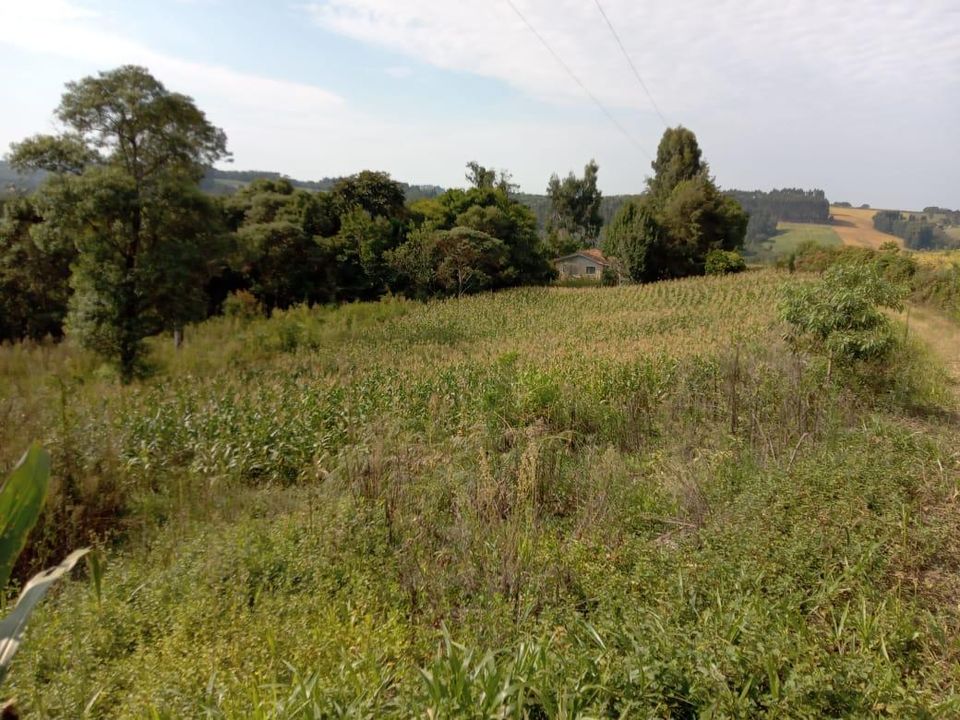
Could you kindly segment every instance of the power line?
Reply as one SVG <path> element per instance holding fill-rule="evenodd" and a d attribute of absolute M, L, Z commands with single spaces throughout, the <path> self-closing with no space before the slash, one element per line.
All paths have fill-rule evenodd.
<path fill-rule="evenodd" d="M 512 0 L 504 0 L 514 12 L 553 57 L 556 61 L 627 139 L 649 159 L 653 162 L 653 159 L 643 146 L 635 139 L 607 108 L 589 89 L 570 67 L 537 30 L 517 7 Z"/>
<path fill-rule="evenodd" d="M 597 7 L 628 63 L 634 75 L 647 96 L 655 111 L 666 126 L 670 126 L 669 122 L 660 110 L 655 101 L 651 92 L 639 72 L 626 49 L 620 37 L 609 18 L 599 0 L 594 0 Z"/>

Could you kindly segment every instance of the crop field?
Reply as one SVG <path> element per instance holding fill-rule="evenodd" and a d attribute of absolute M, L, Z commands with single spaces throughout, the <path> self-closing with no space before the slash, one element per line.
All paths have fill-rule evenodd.
<path fill-rule="evenodd" d="M 768 270 L 617 288 L 527 288 L 423 304 L 402 300 L 280 312 L 268 319 L 218 318 L 188 329 L 183 349 L 155 338 L 153 377 L 125 389 L 91 357 L 69 345 L 0 347 L 0 465 L 7 469 L 32 437 L 51 447 L 60 496 L 33 556 L 41 564 L 62 551 L 64 529 L 75 528 L 71 545 L 95 541 L 107 556 L 101 598 L 78 576 L 39 609 L 8 682 L 30 717 L 160 718 L 493 717 L 947 717 L 960 712 L 960 633 L 956 493 L 960 477 L 950 394 L 937 364 L 911 339 L 888 369 L 857 375 L 831 373 L 824 357 L 794 354 L 784 342 L 777 307 L 783 286 L 811 279 Z"/>
<path fill-rule="evenodd" d="M 901 238 L 875 230 L 872 221 L 877 211 L 873 209 L 847 208 L 831 206 L 830 211 L 834 221 L 833 227 L 845 245 L 874 249 L 878 249 L 884 242 L 894 242 L 900 247 L 904 246 Z"/>

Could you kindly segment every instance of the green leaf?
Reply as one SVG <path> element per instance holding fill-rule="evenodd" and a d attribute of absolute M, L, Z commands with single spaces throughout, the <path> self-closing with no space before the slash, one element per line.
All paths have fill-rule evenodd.
<path fill-rule="evenodd" d="M 28 581 L 20 595 L 13 611 L 0 622 L 0 683 L 4 679 L 11 662 L 21 643 L 28 619 L 39 602 L 53 583 L 71 571 L 80 558 L 89 552 L 89 547 L 75 551 L 59 564 L 36 575 Z"/>
<path fill-rule="evenodd" d="M 0 590 L 6 585 L 13 567 L 25 544 L 27 536 L 36 523 L 44 503 L 49 483 L 50 467 L 50 457 L 46 450 L 35 443 L 27 451 L 0 489 Z"/>

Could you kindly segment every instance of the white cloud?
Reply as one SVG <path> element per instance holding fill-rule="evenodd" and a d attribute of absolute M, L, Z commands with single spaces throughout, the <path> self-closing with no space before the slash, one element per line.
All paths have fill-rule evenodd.
<path fill-rule="evenodd" d="M 32 0 L 28 2 L 6 2 L 0 6 L 0 43 L 33 53 L 58 56 L 102 69 L 130 63 L 143 65 L 170 88 L 192 95 L 215 123 L 224 127 L 229 135 L 249 135 L 252 127 L 271 133 L 311 128 L 346 112 L 345 100 L 336 94 L 312 85 L 236 71 L 224 66 L 194 62 L 156 52 L 144 45 L 103 28 L 110 23 L 92 11 L 66 0 Z"/>
<path fill-rule="evenodd" d="M 695 128 L 720 181 L 727 186 L 765 186 L 789 184 L 825 187 L 839 195 L 890 203 L 898 193 L 956 205 L 960 196 L 960 150 L 951 128 L 960 120 L 960 4 L 955 0 L 690 0 L 600 0 L 666 119 Z M 442 69 L 470 73 L 503 81 L 525 96 L 539 98 L 563 108 L 574 104 L 589 107 L 590 101 L 504 0 L 403 0 L 320 0 L 304 7 L 319 28 L 396 52 Z M 662 126 L 592 0 L 513 0 L 514 4 L 595 95 L 616 114 L 633 135 L 653 153 Z M 561 169 L 577 156 L 601 155 L 617 132 L 598 112 L 592 137 L 584 136 L 584 145 L 560 150 L 552 162 Z M 600 173 L 619 191 L 637 187 L 644 172 L 637 169 L 636 155 L 629 146 Z M 898 188 L 899 177 L 926 178 L 920 185 Z M 530 147 L 520 154 L 529 164 Z"/>
<path fill-rule="evenodd" d="M 413 75 L 424 82 L 395 83 L 376 95 L 357 91 L 355 103 L 316 85 L 254 74 L 159 52 L 118 28 L 136 8 L 110 2 L 101 16 L 88 9 L 96 0 L 0 0 L 0 49 L 14 48 L 21 59 L 0 76 L 0 92 L 18 111 L 0 115 L 0 147 L 34 130 L 49 129 L 48 119 L 63 81 L 129 62 L 144 64 L 171 88 L 192 95 L 214 123 L 225 128 L 238 167 L 274 169 L 305 178 L 354 172 L 365 167 L 385 169 L 410 182 L 461 184 L 463 163 L 470 159 L 512 170 L 525 191 L 541 191 L 550 173 L 578 169 L 592 156 L 601 164 L 601 186 L 609 193 L 640 189 L 649 162 L 603 117 L 503 0 L 322 0 L 299 8 L 322 29 L 402 56 L 374 68 L 397 80 Z M 774 3 L 767 0 L 600 0 L 667 118 L 694 128 L 719 179 L 724 186 L 821 185 L 834 197 L 868 202 L 955 205 L 960 197 L 960 147 L 955 138 L 960 115 L 960 5 L 956 0 L 784 0 Z M 591 0 L 513 0 L 519 9 L 649 153 L 654 152 L 662 127 Z M 480 102 L 459 114 L 459 98 L 479 87 L 462 74 L 481 76 L 510 85 L 518 96 L 546 101 L 554 112 L 498 94 L 488 113 Z M 371 79 L 345 63 L 343 88 Z M 442 93 L 422 105 L 405 101 L 425 92 Z M 237 41 L 253 45 L 264 38 L 242 36 Z"/>
<path fill-rule="evenodd" d="M 775 3 L 764 0 L 676 0 L 656 3 L 631 0 L 606 0 L 602 3 L 659 104 L 677 114 L 721 101 L 727 102 L 783 87 L 784 82 L 796 81 L 822 86 L 847 87 L 856 95 L 869 94 L 885 87 L 935 88 L 957 84 L 960 71 L 960 7 L 955 0 L 922 0 L 918 2 L 878 2 L 874 0 L 787 0 Z M 503 80 L 523 92 L 557 102 L 582 101 L 584 95 L 505 1 L 471 0 L 438 3 L 434 0 L 328 0 L 307 5 L 306 10 L 317 24 L 327 30 L 397 51 L 441 68 L 464 71 Z M 590 0 L 514 0 L 515 5 L 582 79 L 605 103 L 649 112 L 650 108 L 596 7 Z"/>
<path fill-rule="evenodd" d="M 413 74 L 413 69 L 407 66 L 399 65 L 397 66 L 392 66 L 385 68 L 384 72 L 388 75 L 396 79 L 405 79 L 411 77 Z"/>

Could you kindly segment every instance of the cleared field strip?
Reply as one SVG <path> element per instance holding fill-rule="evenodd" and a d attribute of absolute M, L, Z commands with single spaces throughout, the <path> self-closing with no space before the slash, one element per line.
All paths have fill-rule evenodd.
<path fill-rule="evenodd" d="M 872 219 L 877 211 L 873 209 L 848 208 L 831 206 L 830 210 L 834 220 L 832 227 L 845 245 L 874 249 L 878 249 L 884 242 L 893 242 L 902 248 L 903 240 L 893 235 L 877 231 L 873 228 Z"/>

